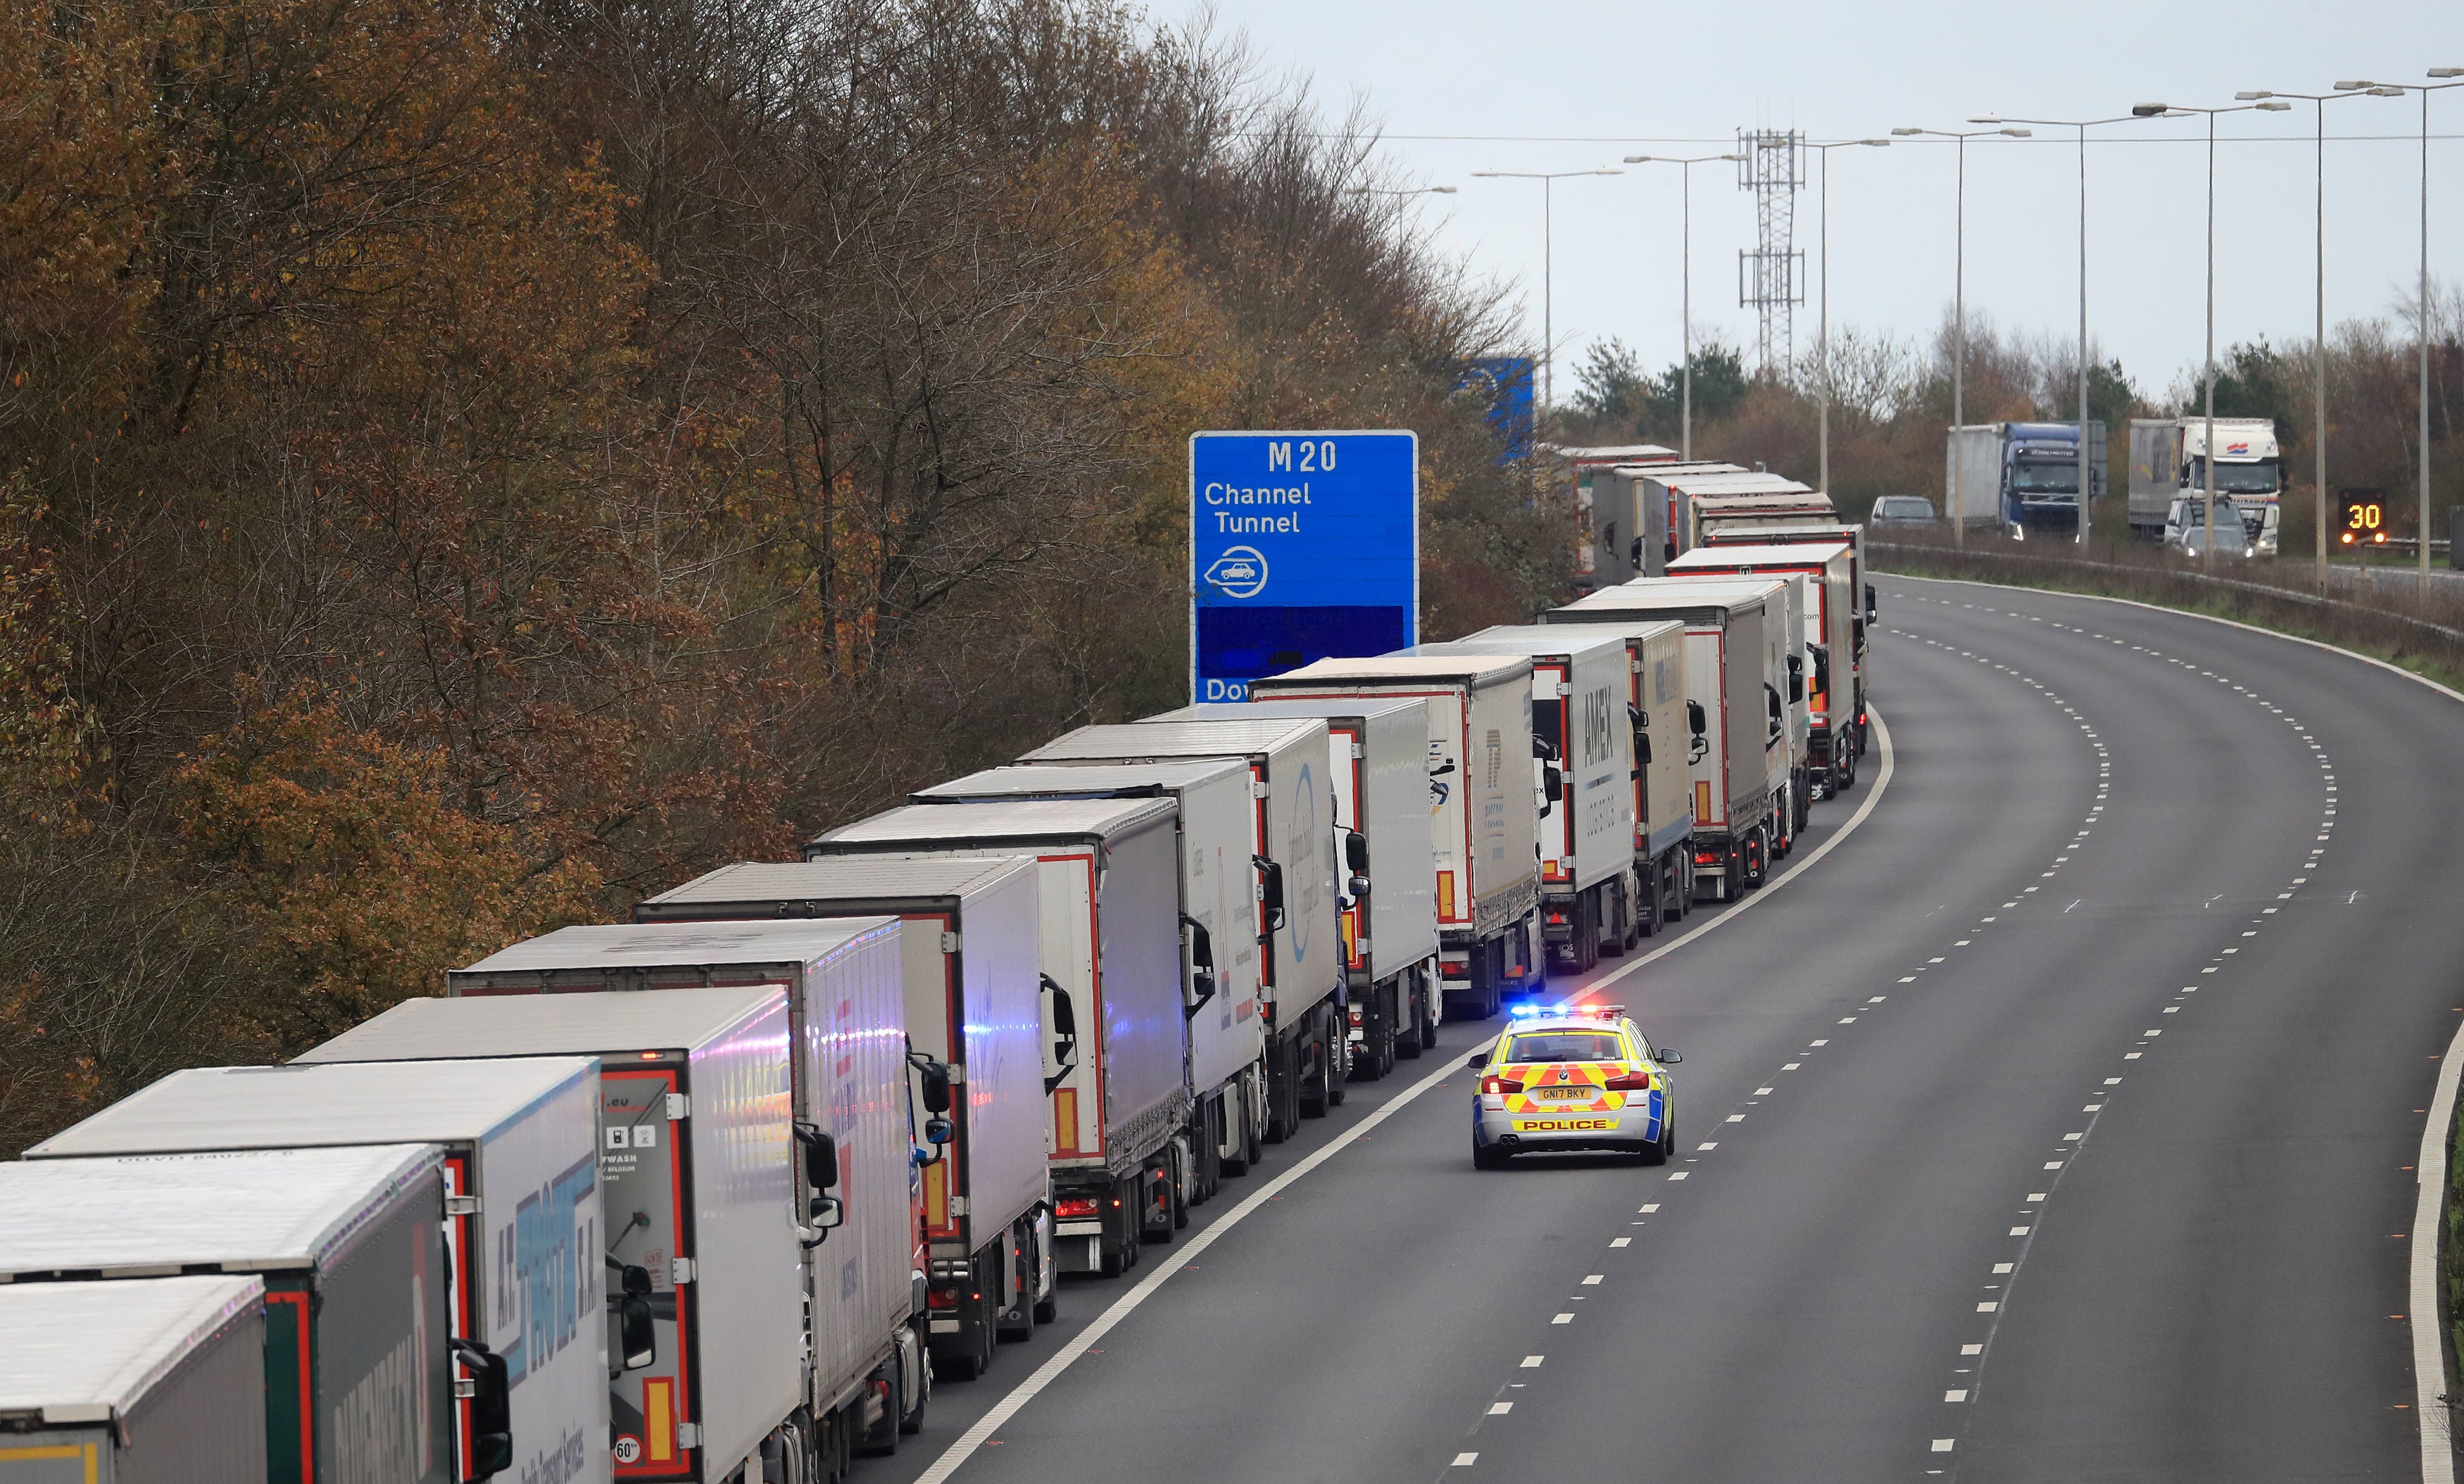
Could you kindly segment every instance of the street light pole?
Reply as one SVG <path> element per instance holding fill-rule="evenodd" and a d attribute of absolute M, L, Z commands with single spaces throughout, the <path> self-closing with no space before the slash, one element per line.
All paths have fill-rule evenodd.
<path fill-rule="evenodd" d="M 2132 112 L 2136 118 L 2186 117 L 2194 114 L 2205 114 L 2208 125 L 2205 401 L 2202 465 L 2206 536 L 2202 555 L 2203 565 L 2212 567 L 2215 548 L 2215 480 L 2214 391 L 2215 385 L 2214 322 L 2215 119 L 2221 114 L 2247 111 L 2288 111 L 2290 104 L 2272 100 L 2217 109 L 2150 102 L 2134 105 Z"/>
<path fill-rule="evenodd" d="M 1996 135 L 2017 138 L 2033 137 L 2031 129 L 2012 127 L 1968 131 L 1944 131 L 1912 126 L 1893 128 L 1892 134 L 1901 137 L 1922 136 L 1953 139 L 1957 142 L 1957 186 L 1955 213 L 1954 379 L 1954 406 L 1947 496 L 1955 545 L 1965 547 L 1963 460 L 1957 456 L 1958 430 L 1964 423 L 1964 368 L 1966 345 L 1964 305 L 1964 238 L 1965 144 L 1969 138 Z"/>
<path fill-rule="evenodd" d="M 1887 147 L 1888 139 L 1859 139 L 1809 144 L 1804 146 L 1816 152 L 1820 161 L 1819 225 L 1818 239 L 1819 323 L 1817 343 L 1818 443 L 1818 486 L 1827 497 L 1832 489 L 1830 461 L 1829 422 L 1832 384 L 1828 348 L 1827 242 L 1828 156 L 1831 149 L 1845 145 Z"/>
<path fill-rule="evenodd" d="M 2327 431 L 2326 400 L 2326 351 L 2324 342 L 2323 103 L 2337 98 L 2358 96 L 2375 91 L 2375 85 L 2365 81 L 2338 81 L 2327 95 L 2315 95 L 2259 90 L 2236 92 L 2236 100 L 2299 99 L 2315 102 L 2314 177 L 2314 581 L 2323 593 L 2326 581 L 2326 452 Z"/>
<path fill-rule="evenodd" d="M 1994 115 L 1972 118 L 1968 122 L 1996 124 L 2014 122 L 2044 126 L 2074 127 L 2078 132 L 2079 227 L 2079 356 L 2077 382 L 2078 432 L 2077 439 L 2078 544 L 2084 547 L 2089 543 L 2092 489 L 2088 442 L 2089 373 L 2087 321 L 2087 200 L 2084 144 L 2086 127 L 2132 122 L 2129 115 L 2091 121 L 2006 120 Z"/>
<path fill-rule="evenodd" d="M 1690 223 L 1690 167 L 1697 164 L 1718 161 L 1735 162 L 1743 157 L 1734 152 L 1702 157 L 1677 158 L 1643 155 L 1624 157 L 1624 164 L 1661 163 L 1681 166 L 1681 458 L 1691 462 Z"/>
<path fill-rule="evenodd" d="M 1613 166 L 1594 169 L 1552 172 L 1530 172 L 1482 170 L 1470 172 L 1477 178 L 1538 179 L 1544 184 L 1544 330 L 1541 361 L 1542 407 L 1545 411 L 1553 402 L 1552 276 L 1553 258 L 1553 180 L 1580 176 L 1619 175 L 1625 172 Z"/>

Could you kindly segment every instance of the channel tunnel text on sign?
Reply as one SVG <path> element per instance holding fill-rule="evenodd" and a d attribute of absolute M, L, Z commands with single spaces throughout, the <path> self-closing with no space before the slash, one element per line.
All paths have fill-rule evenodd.
<path fill-rule="evenodd" d="M 1248 681 L 1326 657 L 1382 653 L 1417 642 L 1417 437 L 1410 432 L 1199 432 L 1191 438 L 1192 617 L 1192 697 L 1204 701 L 1243 700 Z"/>

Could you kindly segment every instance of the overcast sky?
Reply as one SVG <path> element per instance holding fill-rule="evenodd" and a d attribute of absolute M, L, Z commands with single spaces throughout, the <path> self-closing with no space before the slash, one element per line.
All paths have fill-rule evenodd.
<path fill-rule="evenodd" d="M 1557 170 L 1618 166 L 1623 155 L 1732 151 L 1738 128 L 1799 128 L 1817 140 L 1884 136 L 1897 124 L 1960 129 L 1970 115 L 2077 119 L 2126 115 L 2137 101 L 2227 105 L 2237 89 L 2324 91 L 2340 78 L 2415 83 L 2434 65 L 2464 65 L 2464 4 L 2456 0 L 2095 0 L 2047 7 L 1785 1 L 1694 5 L 1423 0 L 1406 7 L 1324 0 L 1217 0 L 1218 28 L 1244 33 L 1267 60 L 1305 76 L 1331 115 L 1359 95 L 1387 132 L 1386 154 L 1413 181 L 1459 186 L 1461 194 L 1425 198 L 1443 244 L 1520 287 L 1535 341 L 1541 318 L 1541 184 L 1471 178 L 1474 169 Z M 2205 125 L 2188 119 L 2089 131 L 2089 338 L 2153 395 L 2197 365 L 2204 328 Z M 1619 336 L 1655 367 L 1677 360 L 1680 334 L 1678 168 L 1641 166 L 1555 186 L 1554 321 L 1559 401 L 1572 395 L 1575 362 L 1595 338 Z M 1951 145 L 1895 144 L 1833 153 L 1829 277 L 1833 321 L 1910 336 L 1939 323 L 1953 297 L 1955 158 Z M 2256 336 L 2307 337 L 2313 317 L 2313 105 L 2218 120 L 2216 303 L 2218 348 Z M 2072 130 L 2037 128 L 2035 140 L 1969 145 L 1967 301 L 2008 330 L 2074 337 L 2078 311 L 2077 147 Z M 2327 318 L 2387 314 L 2412 288 L 2420 246 L 2420 102 L 2411 98 L 2346 100 L 2326 105 Z M 1753 204 L 1728 164 L 1693 167 L 1694 324 L 1751 352 L 1754 319 L 1738 304 L 1738 250 L 1753 245 Z M 2464 280 L 2464 87 L 2431 100 L 2430 241 L 2433 278 Z M 1796 242 L 1815 274 L 1817 188 L 1798 195 Z M 1794 323 L 1799 349 L 1813 345 L 1816 306 L 1811 292 Z"/>

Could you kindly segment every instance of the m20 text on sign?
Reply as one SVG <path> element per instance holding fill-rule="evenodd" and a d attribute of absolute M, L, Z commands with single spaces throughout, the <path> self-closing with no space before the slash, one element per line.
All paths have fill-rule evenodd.
<path fill-rule="evenodd" d="M 1241 701 L 1249 681 L 1326 657 L 1378 654 L 1418 642 L 1417 438 L 1411 432 L 1201 432 L 1191 436 L 1192 595 L 1192 695 L 1199 701 Z"/>

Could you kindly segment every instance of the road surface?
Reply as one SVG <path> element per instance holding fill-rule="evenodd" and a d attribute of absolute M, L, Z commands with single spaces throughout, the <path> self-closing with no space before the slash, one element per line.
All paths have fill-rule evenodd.
<path fill-rule="evenodd" d="M 2416 1154 L 2438 1067 L 2464 1015 L 2464 913 L 2456 899 L 2457 702 L 2358 659 L 2178 614 L 2051 594 L 1882 577 L 1874 672 L 1893 744 L 1888 788 L 1849 832 L 1881 770 L 1817 811 L 1797 859 L 1837 838 L 1821 860 L 1664 956 L 1589 976 L 1684 1059 L 1676 1072 L 1682 1159 L 1664 1169 L 1581 1156 L 1473 1171 L 1464 1056 L 1494 1026 L 1446 1026 L 1442 1051 L 1353 1095 L 1122 1280 L 1069 1285 L 1061 1322 L 1004 1351 L 985 1380 L 935 1389 L 925 1433 L 856 1473 L 864 1481 L 1470 1481 L 2286 1480 L 2419 1478 L 2408 1287 Z"/>

